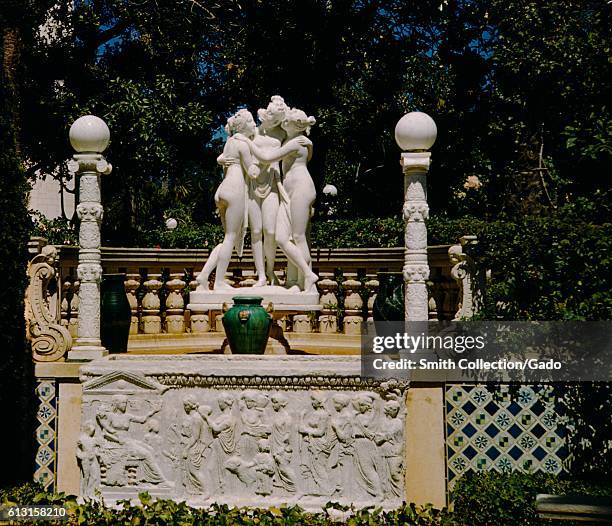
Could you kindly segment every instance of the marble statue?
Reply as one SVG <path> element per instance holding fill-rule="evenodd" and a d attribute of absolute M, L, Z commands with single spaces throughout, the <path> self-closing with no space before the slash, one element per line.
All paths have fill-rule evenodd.
<path fill-rule="evenodd" d="M 225 234 L 223 242 L 214 248 L 197 278 L 199 286 L 190 299 L 190 304 L 197 305 L 222 303 L 226 299 L 218 294 L 232 289 L 224 280 L 233 249 L 241 256 L 246 227 L 250 229 L 253 256 L 257 277 L 254 287 L 259 287 L 258 293 L 276 304 L 284 302 L 277 294 L 305 292 L 314 297 L 291 303 L 296 304 L 315 304 L 317 275 L 312 271 L 310 251 L 308 246 L 307 233 L 316 193 L 307 165 L 312 155 L 312 142 L 306 137 L 316 118 L 307 116 L 303 111 L 287 106 L 282 97 L 274 95 L 266 108 L 257 110 L 260 126 L 256 128 L 252 114 L 244 108 L 228 119 L 226 129 L 228 136 L 223 152 L 217 160 L 224 170 L 224 178 L 215 195 L 215 202 L 219 211 Z M 285 253 L 291 267 L 297 269 L 298 278 L 294 284 L 288 280 L 284 288 L 279 287 L 274 271 L 275 257 L 277 245 Z M 211 291 L 209 284 L 210 275 L 216 269 L 215 280 Z"/>
<path fill-rule="evenodd" d="M 251 113 L 245 109 L 241 109 L 227 121 L 226 130 L 228 137 L 221 155 L 218 161 L 224 168 L 224 178 L 216 192 L 214 198 L 220 216 L 224 231 L 224 241 L 215 247 L 197 278 L 200 289 L 207 290 L 209 286 L 209 277 L 212 271 L 216 269 L 214 289 L 227 289 L 232 287 L 223 280 L 234 248 L 241 257 L 248 218 L 247 202 L 248 196 L 246 181 L 247 173 L 255 175 L 259 173 L 257 167 L 253 162 L 249 148 L 241 141 L 237 141 L 234 136 L 239 133 L 248 138 L 254 138 L 256 126 Z"/>
<path fill-rule="evenodd" d="M 286 110 L 281 126 L 286 134 L 286 140 L 282 147 L 262 149 L 253 141 L 245 137 L 237 137 L 249 145 L 250 150 L 259 161 L 269 163 L 282 161 L 283 185 L 286 195 L 281 195 L 281 202 L 276 220 L 275 237 L 278 245 L 286 255 L 289 261 L 295 265 L 300 272 L 299 279 L 302 289 L 308 291 L 314 286 L 319 277 L 310 268 L 311 260 L 306 233 L 312 213 L 312 206 L 316 197 L 315 187 L 307 167 L 308 162 L 312 156 L 312 143 L 306 138 L 316 121 L 314 117 L 308 116 L 301 110 L 294 108 Z"/>
<path fill-rule="evenodd" d="M 139 491 L 147 490 L 152 496 L 188 501 L 193 506 L 207 506 L 214 502 L 240 506 L 265 506 L 298 505 L 309 510 L 319 509 L 332 500 L 343 505 L 397 507 L 404 498 L 405 384 L 361 378 L 359 356 L 211 356 L 134 357 L 98 360 L 82 367 L 83 389 L 82 427 L 77 446 L 77 458 L 81 472 L 82 496 L 103 498 L 109 502 L 136 497 Z"/>
<path fill-rule="evenodd" d="M 259 172 L 258 177 L 249 179 L 249 223 L 253 256 L 258 278 L 256 286 L 265 285 L 266 279 L 272 285 L 278 285 L 278 281 L 274 272 L 274 267 L 276 252 L 276 224 L 280 203 L 287 201 L 286 192 L 282 186 L 279 162 L 266 163 L 258 160 Z M 273 96 L 266 109 L 259 109 L 257 113 L 260 123 L 253 141 L 260 148 L 264 151 L 279 149 L 287 135 L 281 126 L 288 108 L 281 96 Z"/>

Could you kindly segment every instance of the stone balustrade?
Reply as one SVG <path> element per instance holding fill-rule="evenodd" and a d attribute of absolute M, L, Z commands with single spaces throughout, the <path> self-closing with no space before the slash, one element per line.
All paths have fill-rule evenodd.
<path fill-rule="evenodd" d="M 203 261 L 208 257 L 208 250 L 186 249 L 102 248 L 102 262 L 104 273 L 126 273 L 125 289 L 132 312 L 130 338 L 147 335 L 222 332 L 221 315 L 213 313 L 191 313 L 187 308 L 189 291 L 193 291 L 197 286 L 195 279 Z M 381 271 L 402 271 L 404 251 L 399 247 L 382 249 L 313 249 L 313 269 L 321 276 L 318 285 L 322 310 L 317 313 L 302 313 L 286 316 L 278 322 L 285 332 L 359 335 L 363 323 L 372 317 L 372 308 L 378 289 L 377 273 Z M 428 254 L 431 271 L 429 282 L 429 319 L 452 319 L 457 311 L 460 298 L 459 286 L 451 274 L 452 265 L 448 255 L 449 246 L 429 246 Z M 78 324 L 78 282 L 76 272 L 78 252 L 76 247 L 58 247 L 58 275 L 62 290 L 61 313 L 62 323 L 75 338 Z M 250 253 L 247 249 L 242 259 L 232 259 L 225 280 L 236 288 L 236 294 L 242 293 L 255 280 Z M 281 284 L 285 281 L 284 256 L 278 252 L 276 273 Z"/>

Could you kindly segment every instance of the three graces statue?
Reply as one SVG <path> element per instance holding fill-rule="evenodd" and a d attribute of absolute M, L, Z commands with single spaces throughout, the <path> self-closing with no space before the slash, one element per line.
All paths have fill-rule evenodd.
<path fill-rule="evenodd" d="M 224 241 L 213 249 L 197 279 L 199 292 L 210 290 L 209 279 L 212 272 L 216 269 L 213 290 L 218 291 L 232 288 L 224 280 L 233 249 L 241 256 L 247 225 L 250 230 L 253 255 L 257 276 L 256 287 L 279 285 L 274 270 L 276 247 L 280 247 L 290 262 L 285 287 L 295 292 L 316 292 L 317 275 L 312 271 L 307 232 L 316 193 L 307 165 L 312 155 L 312 143 L 307 136 L 316 119 L 295 108 L 289 108 L 281 96 L 273 96 L 266 109 L 258 109 L 259 127 L 249 111 L 243 108 L 227 120 L 226 130 L 228 137 L 222 153 L 216 161 L 223 167 L 224 177 L 215 194 L 215 202 L 219 212 L 224 230 Z"/>

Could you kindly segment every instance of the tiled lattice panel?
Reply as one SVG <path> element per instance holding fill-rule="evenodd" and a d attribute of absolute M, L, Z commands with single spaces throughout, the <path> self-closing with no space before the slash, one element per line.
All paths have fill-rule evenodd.
<path fill-rule="evenodd" d="M 552 386 L 501 386 L 489 387 L 481 385 L 449 385 L 445 389 L 447 468 L 449 489 L 457 478 L 467 471 L 494 470 L 499 472 L 518 471 L 540 471 L 557 474 L 563 470 L 563 461 L 567 456 L 565 427 L 560 423 L 555 409 L 556 397 Z"/>
<path fill-rule="evenodd" d="M 55 485 L 56 463 L 56 447 L 57 401 L 56 384 L 54 380 L 44 379 L 39 379 L 37 384 L 36 393 L 38 401 L 36 437 L 38 447 L 36 451 L 34 480 L 40 483 L 48 490 L 53 490 Z"/>

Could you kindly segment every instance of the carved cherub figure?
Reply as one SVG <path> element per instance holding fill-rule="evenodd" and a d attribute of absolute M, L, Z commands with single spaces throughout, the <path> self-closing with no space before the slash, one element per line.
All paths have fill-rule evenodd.
<path fill-rule="evenodd" d="M 258 442 L 258 452 L 254 458 L 254 464 L 256 475 L 256 488 L 255 492 L 260 495 L 270 495 L 272 492 L 272 477 L 275 472 L 275 468 L 274 461 L 270 452 L 270 446 L 268 440 L 263 439 Z"/>

